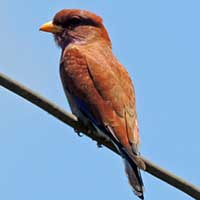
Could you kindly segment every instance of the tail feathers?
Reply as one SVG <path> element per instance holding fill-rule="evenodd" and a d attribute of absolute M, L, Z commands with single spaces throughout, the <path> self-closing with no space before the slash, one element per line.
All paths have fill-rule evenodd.
<path fill-rule="evenodd" d="M 143 183 L 140 172 L 137 166 L 132 162 L 131 163 L 125 159 L 124 161 L 126 174 L 127 174 L 129 182 L 132 188 L 134 193 L 141 199 L 143 200 L 144 198 L 143 194 L 144 188 Z"/>
<path fill-rule="evenodd" d="M 138 150 L 135 148 L 131 150 L 124 148 L 118 140 L 115 135 L 115 134 L 110 126 L 106 125 L 106 129 L 105 131 L 110 138 L 113 143 L 118 150 L 122 157 L 124 161 L 126 174 L 127 174 L 129 182 L 131 186 L 133 191 L 140 199 L 144 200 L 144 194 L 143 196 L 144 188 L 143 183 L 140 171 L 138 167 L 138 166 L 142 168 L 140 169 L 145 169 L 145 163 L 140 159 L 138 159 L 137 154 L 138 154 Z"/>

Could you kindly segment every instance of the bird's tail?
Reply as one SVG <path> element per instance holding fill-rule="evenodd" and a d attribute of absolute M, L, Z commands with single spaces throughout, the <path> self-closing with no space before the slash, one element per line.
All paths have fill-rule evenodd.
<path fill-rule="evenodd" d="M 144 187 L 140 171 L 139 169 L 133 161 L 129 158 L 130 159 L 124 158 L 125 170 L 128 177 L 128 179 L 133 191 L 140 199 L 144 199 L 143 193 L 144 191 Z"/>
<path fill-rule="evenodd" d="M 139 198 L 143 200 L 144 198 L 143 191 L 144 193 L 144 186 L 141 175 L 140 170 L 138 167 L 138 165 L 141 169 L 145 169 L 145 165 L 143 161 L 136 155 L 131 152 L 129 152 L 123 148 L 120 148 L 118 149 L 123 159 L 125 167 L 125 171 L 127 175 L 128 179 L 133 191 Z"/>
<path fill-rule="evenodd" d="M 131 186 L 133 191 L 139 198 L 143 200 L 144 198 L 143 191 L 144 193 L 144 187 L 139 167 L 145 170 L 146 167 L 144 162 L 139 158 L 139 154 L 137 151 L 137 150 L 133 145 L 131 150 L 123 147 L 118 141 L 114 134 L 112 129 L 108 126 L 107 127 L 108 131 L 107 133 L 109 136 L 112 142 L 117 149 L 121 155 L 124 161 L 126 174 L 127 174 L 129 182 Z"/>

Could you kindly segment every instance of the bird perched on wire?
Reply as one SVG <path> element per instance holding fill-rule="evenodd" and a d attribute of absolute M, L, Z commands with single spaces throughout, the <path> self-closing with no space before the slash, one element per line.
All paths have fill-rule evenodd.
<path fill-rule="evenodd" d="M 134 89 L 130 78 L 126 70 L 113 54 L 110 38 L 104 26 L 101 18 L 93 13 L 84 10 L 72 9 L 63 9 L 54 16 L 53 21 L 46 23 L 40 27 L 40 30 L 53 33 L 56 43 L 61 47 L 62 51 L 60 62 L 60 74 L 65 93 L 73 113 L 82 121 L 87 125 L 91 125 L 95 127 L 96 131 L 112 142 L 118 150 L 124 160 L 126 172 L 128 176 L 129 182 L 135 194 L 142 199 L 144 199 L 143 192 L 143 183 L 140 172 L 139 167 L 144 169 L 145 165 L 139 158 L 139 134 L 136 111 Z"/>

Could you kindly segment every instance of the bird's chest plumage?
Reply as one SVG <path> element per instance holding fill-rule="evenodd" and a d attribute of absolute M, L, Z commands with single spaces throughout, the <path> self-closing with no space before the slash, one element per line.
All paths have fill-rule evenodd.
<path fill-rule="evenodd" d="M 66 90 L 70 93 L 75 95 L 78 94 L 79 98 L 83 99 L 82 100 L 86 99 L 94 102 L 102 100 L 101 99 L 98 89 L 97 91 L 97 89 L 93 79 L 94 78 L 91 73 L 87 62 L 87 58 L 91 56 L 91 57 L 95 57 L 97 61 L 99 56 L 96 57 L 94 56 L 99 54 L 96 54 L 88 51 L 83 48 L 82 48 L 75 46 L 71 46 L 66 48 L 63 52 L 61 57 L 60 68 L 60 73 L 63 85 L 65 89 Z M 103 69 L 101 70 L 100 71 L 101 67 L 97 66 L 96 67 L 97 71 L 103 73 Z M 103 83 L 106 81 L 100 80 L 98 80 L 98 83 Z M 102 104 L 100 103 L 100 101 L 98 105 Z M 102 59 L 100 60 L 104 60 L 106 59 Z M 81 50 L 81 55 L 80 53 Z"/>
<path fill-rule="evenodd" d="M 99 99 L 100 95 L 99 94 L 95 88 L 91 75 L 88 69 L 85 57 L 79 55 L 76 51 L 76 49 L 70 48 L 70 50 L 68 50 L 64 51 L 62 57 L 61 56 L 60 69 L 60 74 L 63 86 L 72 111 L 78 118 L 82 120 L 85 125 L 90 124 L 92 118 L 92 124 L 96 127 L 96 131 L 93 132 L 97 134 L 102 137 L 104 137 L 108 141 L 108 137 L 99 130 L 96 125 L 98 124 L 98 114 L 97 110 L 92 108 L 87 105 L 87 100 L 85 100 L 89 98 L 95 103 L 93 104 L 99 103 Z"/>
<path fill-rule="evenodd" d="M 88 76 L 88 72 L 85 61 L 83 58 L 76 54 L 76 52 L 72 50 L 73 51 L 70 51 L 64 52 L 63 56 L 61 57 L 60 68 L 60 73 L 64 88 L 68 90 L 69 92 L 73 92 L 71 90 L 76 83 L 77 85 L 76 81 L 79 80 L 79 87 L 77 87 L 78 91 L 76 92 L 81 92 L 80 90 L 87 86 L 84 84 L 89 77 Z M 83 81 L 80 81 L 81 80 Z"/>
<path fill-rule="evenodd" d="M 94 102 L 96 102 L 99 95 L 97 91 L 95 89 L 92 79 L 88 70 L 86 58 L 77 51 L 77 48 L 70 47 L 70 48 L 65 49 L 62 55 L 60 65 L 60 74 L 63 85 L 66 95 L 68 98 L 72 111 L 75 110 L 74 114 L 79 115 L 79 113 L 75 111 L 78 110 L 79 112 L 79 109 L 73 108 L 78 106 L 84 109 L 89 113 L 91 112 L 93 114 L 97 113 L 95 109 L 95 108 L 88 107 L 86 108 L 88 98 L 89 99 Z"/>

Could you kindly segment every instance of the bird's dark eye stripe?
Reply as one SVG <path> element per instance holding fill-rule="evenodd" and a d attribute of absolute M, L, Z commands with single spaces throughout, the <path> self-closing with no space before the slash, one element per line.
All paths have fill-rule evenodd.
<path fill-rule="evenodd" d="M 76 17 L 72 17 L 74 18 L 69 19 L 67 23 L 69 26 L 75 26 L 83 24 L 82 23 L 82 22 L 81 18 Z"/>
<path fill-rule="evenodd" d="M 81 25 L 86 25 L 97 26 L 99 25 L 92 20 L 90 19 L 81 18 L 77 16 L 78 17 L 66 18 L 68 19 L 64 18 L 60 18 L 59 20 L 54 19 L 54 22 L 53 23 L 57 25 L 59 25 L 65 28 L 69 27 L 73 27 Z"/>

